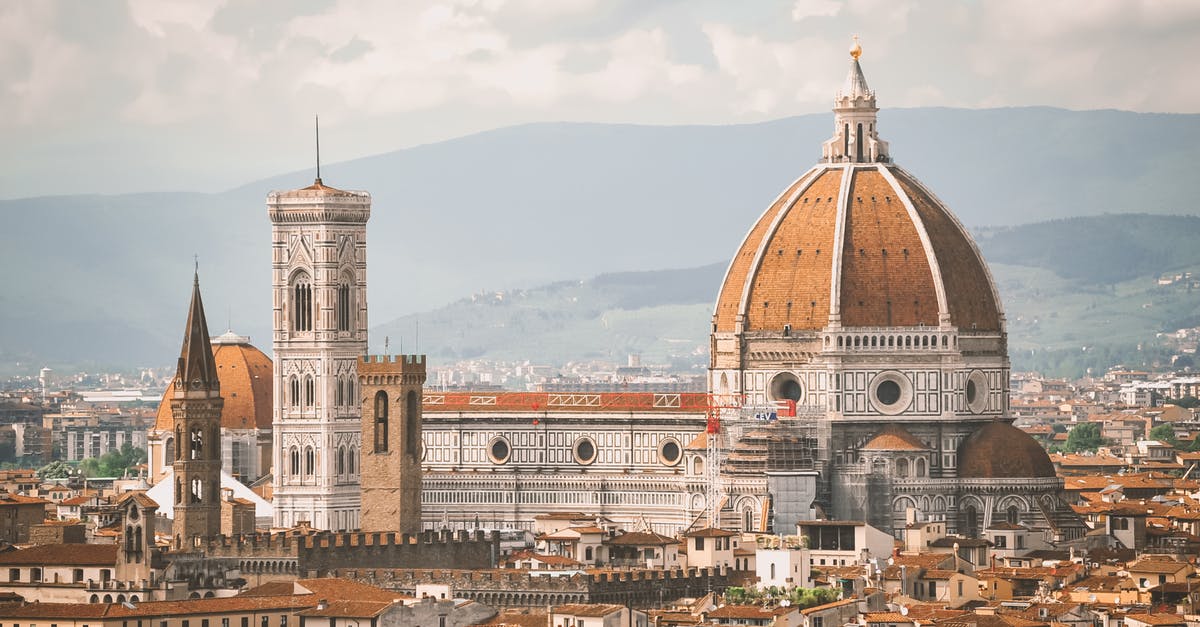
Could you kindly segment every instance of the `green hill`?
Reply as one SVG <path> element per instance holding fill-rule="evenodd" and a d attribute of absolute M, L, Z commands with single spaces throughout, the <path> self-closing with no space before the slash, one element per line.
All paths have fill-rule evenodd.
<path fill-rule="evenodd" d="M 1006 312 L 1013 367 L 1018 370 L 1040 370 L 1056 376 L 1080 376 L 1089 368 L 1101 370 L 1116 363 L 1153 367 L 1171 356 L 1157 344 L 1156 333 L 1200 324 L 1200 289 L 1192 290 L 1183 284 L 1159 285 L 1156 278 L 1165 271 L 1194 271 L 1200 278 L 1200 247 L 1183 246 L 1187 241 L 1200 241 L 1200 218 L 1181 216 L 1116 215 L 1055 221 L 989 231 L 978 238 L 999 288 Z M 420 350 L 442 363 L 474 358 L 558 363 L 588 359 L 622 360 L 627 353 L 641 353 L 646 361 L 698 368 L 706 365 L 711 308 L 727 264 L 721 263 L 685 270 L 607 274 L 589 280 L 554 283 L 535 288 L 480 294 L 422 314 L 403 317 L 372 329 L 375 342 L 383 335 L 412 347 L 419 328 Z M 1072 243 L 1055 252 L 1044 249 L 1064 240 Z"/>
<path fill-rule="evenodd" d="M 471 292 L 537 285 L 614 271 L 697 267 L 732 254 L 748 228 L 780 190 L 814 163 L 829 132 L 829 114 L 821 113 L 756 124 L 725 126 L 642 126 L 603 124 L 534 124 L 507 128 L 324 167 L 326 183 L 371 192 L 374 200 L 369 239 L 371 321 L 387 321 L 405 313 L 426 311 Z M 223 192 L 51 197 L 0 201 L 0 265 L 6 269 L 0 294 L 0 368 L 22 362 L 22 368 L 170 364 L 187 300 L 193 255 L 198 253 L 205 300 L 215 327 L 227 321 L 266 349 L 270 335 L 269 228 L 263 200 L 269 190 L 305 186 L 313 174 L 299 171 Z M 1195 213 L 1186 170 L 1200 160 L 1200 115 L 1167 115 L 1106 111 L 1070 111 L 1035 107 L 982 110 L 890 109 L 880 112 L 880 128 L 898 162 L 931 187 L 969 227 L 998 226 L 1136 210 L 1157 214 Z M 1091 267 L 1103 279 L 1179 263 L 1155 258 L 1153 246 L 1144 246 L 1145 260 L 1126 265 L 1103 255 L 1123 240 L 1102 240 L 1092 260 L 1072 254 L 1077 245 L 1069 228 L 1050 236 L 997 248 L 1002 263 L 1040 258 L 1075 279 Z M 643 298 L 665 298 L 679 287 L 670 281 L 650 292 L 628 285 L 621 307 L 633 307 Z M 1177 243 L 1182 236 L 1164 228 L 1161 235 Z"/>

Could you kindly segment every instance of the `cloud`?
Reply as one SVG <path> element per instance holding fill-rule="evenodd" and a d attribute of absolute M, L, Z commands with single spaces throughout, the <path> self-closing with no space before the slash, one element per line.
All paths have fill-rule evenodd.
<path fill-rule="evenodd" d="M 428 141 L 519 122 L 543 120 L 586 120 L 655 123 L 734 123 L 826 110 L 845 72 L 850 35 L 859 34 L 865 48 L 864 69 L 883 106 L 951 106 L 1050 105 L 1081 109 L 1114 107 L 1150 111 L 1200 111 L 1200 87 L 1192 78 L 1191 60 L 1200 56 L 1200 3 L 1184 0 L 1085 1 L 985 0 L 969 3 L 946 0 L 806 0 L 732 5 L 718 0 L 638 0 L 429 0 L 421 3 L 378 0 L 135 0 L 96 9 L 62 0 L 0 3 L 0 85 L 0 131 L 31 146 L 28 154 L 4 156 L 8 174 L 0 174 L 0 188 L 13 195 L 41 170 L 71 162 L 73 143 L 89 142 L 129 159 L 123 171 L 136 171 L 138 159 L 148 159 L 138 140 L 177 153 L 145 166 L 202 161 L 160 184 L 180 186 L 205 175 L 234 184 L 290 163 L 289 137 L 317 111 L 350 148 L 347 157 Z M 231 145 L 245 146 L 234 159 L 207 158 Z M 102 179 L 106 185 L 144 185 L 140 179 L 121 183 L 119 173 Z"/>

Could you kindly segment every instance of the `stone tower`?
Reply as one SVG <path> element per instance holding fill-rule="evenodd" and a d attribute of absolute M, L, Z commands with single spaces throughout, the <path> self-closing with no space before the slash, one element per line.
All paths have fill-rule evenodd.
<path fill-rule="evenodd" d="M 220 531 L 220 421 L 223 401 L 198 283 L 198 275 L 194 280 L 192 298 L 174 385 L 174 394 L 170 401 L 176 445 L 173 464 L 175 501 L 173 524 L 174 547 L 178 550 L 196 545 L 201 539 L 217 535 Z"/>
<path fill-rule="evenodd" d="M 319 529 L 339 531 L 359 528 L 360 396 L 358 392 L 357 361 L 367 348 L 366 227 L 372 200 L 367 192 L 345 191 L 326 186 L 318 177 L 313 185 L 297 190 L 269 193 L 267 204 L 272 226 L 273 322 L 274 334 L 273 437 L 275 526 L 289 527 L 306 522 Z"/>
<path fill-rule="evenodd" d="M 401 355 L 397 356 L 367 356 L 358 361 L 358 374 L 363 397 L 361 430 L 363 443 L 361 488 L 362 498 L 361 530 L 371 532 L 397 532 L 415 534 L 421 530 L 422 433 L 421 420 L 423 385 L 426 379 L 425 355 Z"/>
<path fill-rule="evenodd" d="M 141 491 L 131 491 L 124 494 L 118 502 L 122 519 L 122 533 L 119 539 L 120 549 L 118 553 L 115 574 L 117 581 L 134 582 L 144 581 L 151 579 L 153 551 L 155 547 L 154 528 L 158 506 L 156 502 Z"/>

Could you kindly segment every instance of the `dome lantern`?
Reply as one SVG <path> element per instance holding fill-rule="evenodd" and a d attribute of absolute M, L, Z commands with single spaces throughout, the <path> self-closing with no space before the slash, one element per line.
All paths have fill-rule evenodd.
<path fill-rule="evenodd" d="M 859 61 L 862 54 L 862 48 L 856 35 L 850 51 L 851 60 L 849 73 L 843 86 L 836 95 L 833 111 L 835 115 L 835 135 L 823 144 L 822 161 L 826 163 L 860 163 L 889 162 L 888 143 L 879 138 L 876 128 L 878 109 L 874 92 L 868 86 Z"/>

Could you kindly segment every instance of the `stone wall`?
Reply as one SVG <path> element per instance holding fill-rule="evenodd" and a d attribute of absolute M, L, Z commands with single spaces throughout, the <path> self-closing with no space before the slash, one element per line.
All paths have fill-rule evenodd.
<path fill-rule="evenodd" d="M 418 585 L 431 584 L 449 585 L 455 598 L 467 598 L 492 607 L 542 607 L 572 603 L 600 603 L 627 604 L 637 607 L 658 607 L 681 598 L 695 598 L 711 592 L 721 592 L 730 585 L 730 571 L 713 569 L 608 571 L 599 573 L 558 574 L 553 576 L 535 571 L 508 569 L 475 570 L 391 569 L 348 568 L 335 571 L 331 575 L 413 595 Z"/>

